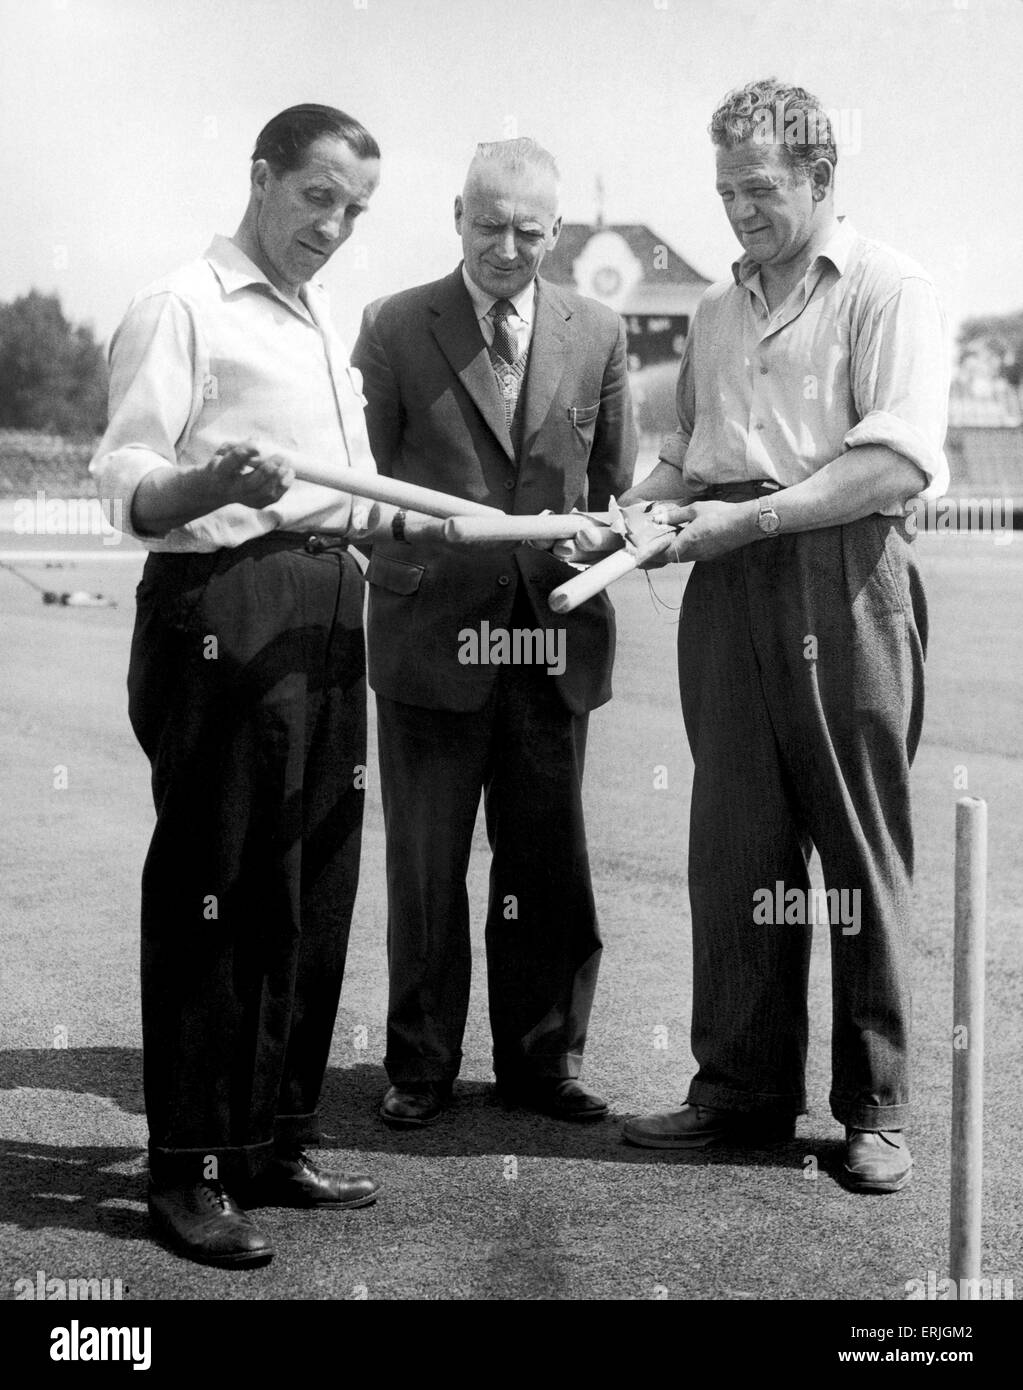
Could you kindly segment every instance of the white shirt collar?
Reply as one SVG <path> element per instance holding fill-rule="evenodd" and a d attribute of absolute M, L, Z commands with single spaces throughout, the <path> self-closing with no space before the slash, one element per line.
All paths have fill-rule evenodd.
<path fill-rule="evenodd" d="M 471 278 L 463 261 L 462 268 L 463 280 L 473 303 L 477 318 L 482 319 L 487 318 L 497 300 L 494 296 L 486 293 L 479 288 Z M 529 325 L 533 322 L 536 285 L 535 276 L 515 297 L 509 297 L 517 316 Z"/>
<path fill-rule="evenodd" d="M 287 298 L 281 294 L 267 277 L 231 238 L 217 234 L 204 254 L 226 293 L 230 294 L 243 287 L 254 284 L 264 285 L 287 304 Z M 306 302 L 312 312 L 316 315 L 315 305 L 326 295 L 322 282 L 310 280 L 302 286 L 299 297 Z"/>
<path fill-rule="evenodd" d="M 853 245 L 857 238 L 857 234 L 845 216 L 837 218 L 837 225 L 827 240 L 807 267 L 806 275 L 811 272 L 821 259 L 828 259 L 840 275 L 843 274 Z M 747 254 L 732 264 L 733 277 L 737 286 L 750 282 L 760 273 L 760 265 Z"/>

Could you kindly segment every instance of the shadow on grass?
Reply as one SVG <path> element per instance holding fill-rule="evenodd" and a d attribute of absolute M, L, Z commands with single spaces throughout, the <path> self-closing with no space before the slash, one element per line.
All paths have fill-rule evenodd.
<path fill-rule="evenodd" d="M 145 1207 L 147 1177 L 145 1171 L 127 1173 L 117 1170 L 143 1161 L 144 1156 L 138 1149 L 122 1147 L 41 1145 L 26 1141 L 1 1140 L 0 1145 L 0 1222 L 25 1230 L 56 1229 L 78 1233 L 98 1232 L 115 1238 L 149 1240 L 151 1236 Z"/>
<path fill-rule="evenodd" d="M 36 1143 L 30 1138 L 0 1139 L 0 1221 L 27 1230 L 51 1228 L 75 1232 L 98 1232 L 121 1239 L 149 1239 L 149 1226 L 145 1209 L 146 1191 L 145 1152 L 137 1146 Z M 141 1077 L 141 1051 L 131 1047 L 24 1049 L 0 1052 L 0 1107 L 6 1093 L 25 1087 L 50 1094 L 39 1100 L 41 1128 L 52 1138 L 52 1118 L 42 1113 L 57 1094 L 107 1098 L 128 1115 L 144 1114 Z M 32 1135 L 31 1104 L 26 1115 L 23 1105 L 19 1114 L 19 1129 Z"/>
<path fill-rule="evenodd" d="M 70 1048 L 17 1049 L 0 1052 L 0 1092 L 18 1088 L 33 1088 L 93 1095 L 108 1098 L 128 1114 L 144 1114 L 142 1083 L 142 1056 L 141 1049 L 122 1047 Z"/>
<path fill-rule="evenodd" d="M 347 1068 L 328 1067 L 321 1100 L 324 1151 L 462 1158 L 491 1155 L 580 1160 L 611 1164 L 758 1169 L 803 1167 L 809 1148 L 821 1170 L 834 1175 L 841 1166 L 842 1146 L 806 1136 L 768 1150 L 721 1145 L 706 1151 L 683 1152 L 637 1148 L 624 1142 L 621 1130 L 624 1113 L 590 1124 L 571 1124 L 505 1106 L 496 1100 L 492 1084 L 472 1080 L 456 1083 L 454 1104 L 433 1127 L 407 1131 L 390 1129 L 376 1113 L 388 1080 L 381 1065 L 362 1064 Z M 0 1140 L 0 1220 L 25 1229 L 58 1228 L 74 1231 L 95 1231 L 121 1238 L 147 1239 L 145 1152 L 137 1147 L 36 1143 L 30 1139 Z M 143 1115 L 141 1052 L 138 1048 L 100 1048 L 80 1049 L 26 1049 L 0 1053 L 0 1073 L 5 1091 L 21 1088 L 110 1098 L 126 1114 Z M 19 1121 L 31 1134 L 31 1115 Z"/>
<path fill-rule="evenodd" d="M 810 1146 L 818 1166 L 829 1174 L 841 1168 L 842 1145 L 807 1136 L 769 1149 L 721 1145 L 702 1151 L 647 1150 L 624 1142 L 621 1126 L 628 1113 L 613 1113 L 603 1121 L 567 1124 L 523 1109 L 507 1108 L 496 1099 L 493 1084 L 470 1080 L 455 1082 L 453 1105 L 432 1126 L 406 1130 L 390 1128 L 379 1118 L 378 1109 L 388 1082 L 384 1068 L 363 1063 L 347 1069 L 328 1069 L 320 1105 L 324 1147 L 359 1152 L 413 1154 L 428 1157 L 466 1157 L 513 1154 L 519 1157 L 556 1157 L 609 1163 L 711 1167 L 800 1168 Z"/>

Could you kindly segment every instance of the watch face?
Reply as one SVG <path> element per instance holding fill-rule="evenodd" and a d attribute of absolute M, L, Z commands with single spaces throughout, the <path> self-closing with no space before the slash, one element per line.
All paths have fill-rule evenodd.
<path fill-rule="evenodd" d="M 779 517 L 770 504 L 762 505 L 757 520 L 758 527 L 766 534 L 773 535 L 779 531 L 781 522 Z"/>

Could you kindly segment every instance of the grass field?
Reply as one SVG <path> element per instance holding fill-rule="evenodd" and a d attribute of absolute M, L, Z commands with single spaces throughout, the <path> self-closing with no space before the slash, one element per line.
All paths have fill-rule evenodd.
<path fill-rule="evenodd" d="M 73 568 L 47 569 L 29 557 L 41 542 L 0 537 L 3 552 L 25 548 L 24 571 L 47 588 L 101 590 L 118 599 L 117 609 L 48 608 L 25 582 L 0 569 L 3 679 L 0 695 L 4 964 L 0 1005 L 0 1232 L 0 1298 L 11 1298 L 16 1279 L 37 1276 L 121 1278 L 126 1296 L 143 1299 L 402 1298 L 429 1299 L 901 1299 L 909 1281 L 947 1273 L 953 806 L 965 789 L 990 803 L 985 1272 L 1023 1285 L 1021 940 L 1019 906 L 1023 892 L 1020 695 L 1023 666 L 1023 536 L 1004 546 L 985 538 L 919 538 L 932 615 L 927 722 L 914 774 L 919 852 L 915 949 L 915 1180 L 906 1192 L 885 1199 L 850 1196 L 833 1178 L 841 1134 L 827 1112 L 829 979 L 826 938 L 814 940 L 809 1112 L 794 1143 L 771 1154 L 720 1150 L 698 1159 L 623 1146 L 621 1116 L 682 1102 L 688 1077 L 689 950 L 685 852 L 691 767 L 677 703 L 673 617 L 655 609 L 641 575 L 616 586 L 620 633 L 614 702 L 592 718 L 587 791 L 591 859 L 606 945 L 585 1076 L 612 1101 L 613 1119 L 592 1129 L 573 1129 L 492 1104 L 483 971 L 477 969 L 458 1107 L 428 1134 L 395 1135 L 377 1122 L 385 1005 L 383 845 L 377 777 L 368 789 L 363 869 L 347 977 L 322 1110 L 337 1164 L 374 1172 L 388 1188 L 376 1207 L 335 1217 L 273 1212 L 266 1219 L 279 1253 L 268 1268 L 237 1276 L 189 1265 L 150 1243 L 144 1211 L 144 1142 L 137 979 L 138 878 L 152 822 L 146 764 L 127 727 L 124 682 L 139 561 L 96 561 L 82 542 Z M 488 856 L 480 827 L 470 875 L 478 959 Z M 664 601 L 678 604 L 684 571 L 653 577 Z M 668 768 L 667 788 L 654 790 L 655 767 Z"/>

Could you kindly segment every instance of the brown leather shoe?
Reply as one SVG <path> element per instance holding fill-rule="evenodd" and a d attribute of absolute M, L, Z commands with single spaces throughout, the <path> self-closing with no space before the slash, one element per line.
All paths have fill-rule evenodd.
<path fill-rule="evenodd" d="M 911 1180 L 913 1161 L 902 1131 L 869 1131 L 846 1127 L 846 1156 L 842 1174 L 845 1185 L 853 1191 L 884 1193 L 901 1191 Z"/>
<path fill-rule="evenodd" d="M 199 1263 L 228 1268 L 247 1268 L 265 1264 L 273 1258 L 272 1243 L 243 1208 L 215 1181 L 179 1187 L 157 1187 L 150 1185 L 148 1200 L 150 1216 L 159 1234 L 179 1253 Z"/>
<path fill-rule="evenodd" d="M 384 1121 L 394 1127 L 421 1127 L 434 1123 L 451 1103 L 451 1087 L 440 1083 L 410 1083 L 402 1085 L 392 1085 L 385 1094 L 378 1113 Z"/>
<path fill-rule="evenodd" d="M 269 1168 L 253 1185 L 249 1204 L 255 1206 L 322 1207 L 348 1209 L 366 1206 L 376 1201 L 380 1185 L 367 1176 L 354 1176 L 337 1174 L 318 1168 L 302 1150 L 290 1154 L 275 1156 Z"/>
<path fill-rule="evenodd" d="M 687 1104 L 677 1111 L 653 1113 L 628 1119 L 623 1128 L 623 1136 L 627 1142 L 644 1147 L 668 1149 L 703 1149 L 719 1143 L 758 1145 L 782 1143 L 792 1140 L 795 1130 L 795 1117 L 788 1115 L 746 1113 Z"/>
<path fill-rule="evenodd" d="M 526 1108 L 559 1120 L 574 1122 L 589 1122 L 606 1118 L 609 1106 L 602 1098 L 588 1091 L 576 1079 L 540 1076 L 526 1079 L 498 1080 L 495 1087 L 499 1098 L 506 1105 Z"/>

